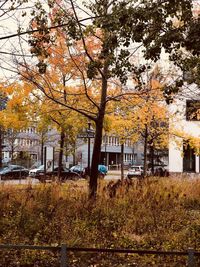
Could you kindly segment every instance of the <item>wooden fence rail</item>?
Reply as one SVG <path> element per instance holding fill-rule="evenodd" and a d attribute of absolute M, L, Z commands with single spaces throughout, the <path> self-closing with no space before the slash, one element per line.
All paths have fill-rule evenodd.
<path fill-rule="evenodd" d="M 9 250 L 25 250 L 23 249 L 32 250 L 47 250 L 57 252 L 61 251 L 60 252 L 60 267 L 70 267 L 67 263 L 67 253 L 68 251 L 75 252 L 83 252 L 104 253 L 117 253 L 128 254 L 149 255 L 162 255 L 183 256 L 187 256 L 188 260 L 187 263 L 187 267 L 196 267 L 195 262 L 195 257 L 200 256 L 200 251 L 196 251 L 191 248 L 190 248 L 186 251 L 168 251 L 146 250 L 123 249 L 97 248 L 87 248 L 71 247 L 67 247 L 66 243 L 61 245 L 62 246 L 46 246 L 24 245 L 18 245 L 4 244 L 0 244 L 0 250 L 6 249 Z"/>

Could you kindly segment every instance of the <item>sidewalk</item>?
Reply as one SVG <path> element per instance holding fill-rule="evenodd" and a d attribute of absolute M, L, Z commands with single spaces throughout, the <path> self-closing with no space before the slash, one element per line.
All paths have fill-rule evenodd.
<path fill-rule="evenodd" d="M 107 179 L 120 179 L 121 177 L 121 170 L 109 170 L 106 176 L 104 177 Z M 127 170 L 124 170 L 124 176 L 126 176 L 127 172 Z"/>
<path fill-rule="evenodd" d="M 121 170 L 108 170 L 108 174 L 111 175 L 121 175 Z M 127 174 L 128 171 L 126 170 L 124 170 L 124 174 Z"/>

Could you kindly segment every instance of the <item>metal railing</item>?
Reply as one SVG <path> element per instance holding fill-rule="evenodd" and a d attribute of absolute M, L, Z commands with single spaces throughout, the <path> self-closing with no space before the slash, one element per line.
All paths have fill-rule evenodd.
<path fill-rule="evenodd" d="M 161 255 L 165 256 L 169 255 L 176 256 L 187 256 L 187 267 L 196 267 L 195 262 L 195 256 L 200 256 L 200 251 L 196 251 L 191 248 L 190 248 L 186 251 L 167 251 L 147 250 L 143 250 L 125 249 L 121 249 L 99 248 L 87 248 L 71 247 L 67 247 L 66 243 L 61 245 L 62 246 L 46 246 L 24 245 L 18 245 L 4 244 L 0 244 L 0 250 L 6 249 L 11 250 L 15 249 L 16 250 L 46 250 L 54 252 L 59 252 L 60 250 L 60 267 L 70 267 L 67 263 L 68 258 L 67 256 L 67 252 L 82 252 L 103 253 L 115 253 L 128 254 L 149 255 Z"/>

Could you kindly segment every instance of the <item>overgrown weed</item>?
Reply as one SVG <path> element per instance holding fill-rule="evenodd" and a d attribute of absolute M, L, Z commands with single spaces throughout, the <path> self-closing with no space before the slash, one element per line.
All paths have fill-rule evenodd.
<path fill-rule="evenodd" d="M 142 181 L 133 181 L 131 185 L 122 184 L 117 187 L 114 194 L 110 193 L 107 183 L 103 181 L 99 184 L 98 197 L 95 203 L 88 201 L 86 184 L 80 186 L 75 183 L 62 185 L 56 184 L 49 184 L 37 186 L 1 186 L 0 191 L 0 243 L 43 245 L 59 245 L 65 242 L 68 246 L 85 247 L 98 247 L 169 250 L 186 250 L 189 246 L 200 251 L 200 182 L 196 180 L 167 178 L 161 179 L 152 178 Z M 71 266 L 92 266 L 90 262 L 95 262 L 96 266 L 137 266 L 139 260 L 141 266 L 149 266 L 149 259 L 155 262 L 155 266 L 180 266 L 171 258 L 165 260 L 167 265 L 158 265 L 162 257 L 143 257 L 139 259 L 138 256 L 119 256 L 109 258 L 105 255 L 97 256 L 79 253 L 80 257 L 76 257 L 76 254 L 70 254 Z M 56 266 L 57 255 L 37 253 L 21 252 L 21 266 L 25 267 L 34 266 Z M 0 262 L 4 262 L 9 251 L 4 251 Z M 12 267 L 9 257 L 7 263 L 1 266 Z M 16 257 L 16 253 L 12 252 L 13 261 Z M 127 264 L 120 265 L 119 260 Z M 136 265 L 127 265 L 132 261 Z M 40 265 L 33 265 L 35 260 Z M 181 265 L 185 259 L 180 259 Z M 32 261 L 31 265 L 27 264 Z"/>

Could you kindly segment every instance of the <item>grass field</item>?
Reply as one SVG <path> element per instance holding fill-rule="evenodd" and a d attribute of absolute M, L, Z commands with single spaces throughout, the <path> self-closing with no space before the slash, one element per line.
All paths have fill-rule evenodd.
<path fill-rule="evenodd" d="M 72 182 L 63 185 L 51 184 L 28 186 L 20 185 L 16 186 L 4 185 L 0 186 L 0 244 L 59 245 L 65 242 L 68 246 L 81 247 L 149 249 L 160 250 L 186 250 L 190 247 L 200 251 L 200 181 L 194 179 L 164 178 L 160 179 L 150 178 L 143 181 L 135 181 L 131 184 L 116 184 L 104 181 L 100 181 L 97 202 L 89 202 L 87 192 L 87 181 Z M 167 257 L 118 255 L 79 253 L 69 253 L 69 266 L 93 267 L 109 266 L 186 266 L 186 257 Z M 26 267 L 52 267 L 59 266 L 58 255 L 49 252 L 17 251 L 1 251 L 0 256 L 0 266 L 7 267 L 21 266 Z"/>

